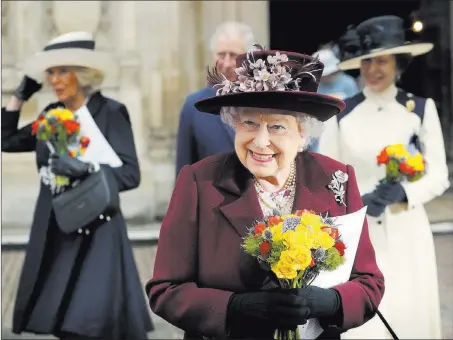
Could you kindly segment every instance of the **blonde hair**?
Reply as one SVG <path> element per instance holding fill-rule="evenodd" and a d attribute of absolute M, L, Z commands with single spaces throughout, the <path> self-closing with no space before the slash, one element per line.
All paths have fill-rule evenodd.
<path fill-rule="evenodd" d="M 86 67 L 78 66 L 63 66 L 66 67 L 71 68 L 74 72 L 78 82 L 85 96 L 89 97 L 88 96 L 97 91 L 99 91 L 104 80 L 104 74 L 100 71 L 96 69 Z M 46 77 L 47 85 L 49 85 L 48 77 Z M 58 67 L 63 67 L 62 65 Z"/>
<path fill-rule="evenodd" d="M 88 96 L 97 91 L 99 91 L 104 80 L 104 74 L 100 71 L 92 68 L 82 67 L 76 67 L 73 68 L 78 81 L 81 88 L 86 96 Z"/>
<path fill-rule="evenodd" d="M 320 121 L 315 117 L 305 113 L 299 112 L 289 112 L 289 114 L 295 117 L 297 122 L 299 126 L 304 143 L 301 147 L 305 150 L 306 149 L 321 136 L 324 128 L 324 123 Z M 242 111 L 240 107 L 222 107 L 220 113 L 221 120 L 226 124 L 227 124 L 235 130 L 240 115 Z M 286 111 L 284 110 L 279 110 L 279 112 Z"/>

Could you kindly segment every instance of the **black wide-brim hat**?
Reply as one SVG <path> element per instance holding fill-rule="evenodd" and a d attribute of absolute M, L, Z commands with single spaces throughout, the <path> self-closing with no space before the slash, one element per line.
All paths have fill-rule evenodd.
<path fill-rule="evenodd" d="M 360 68 L 362 60 L 376 57 L 386 55 L 407 54 L 413 57 L 427 53 L 433 49 L 434 44 L 426 42 L 410 42 L 405 40 L 404 20 L 396 16 L 379 16 L 367 20 L 361 23 L 355 28 L 349 28 L 345 34 L 339 40 L 339 44 L 341 60 L 337 67 L 342 70 L 348 70 Z"/>
<path fill-rule="evenodd" d="M 289 112 L 301 112 L 312 116 L 321 121 L 325 121 L 344 110 L 346 104 L 341 100 L 335 97 L 317 93 L 317 91 L 324 66 L 319 60 L 310 56 L 291 52 L 271 50 L 259 49 L 238 56 L 236 60 L 237 69 L 236 70 L 237 78 L 230 82 L 214 68 L 208 71 L 208 84 L 217 89 L 217 96 L 201 100 L 195 103 L 195 107 L 200 111 L 218 115 L 223 107 L 249 107 L 284 110 Z"/>

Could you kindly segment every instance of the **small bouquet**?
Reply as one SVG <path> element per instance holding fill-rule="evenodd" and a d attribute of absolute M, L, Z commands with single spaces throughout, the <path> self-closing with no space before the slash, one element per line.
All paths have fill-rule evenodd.
<path fill-rule="evenodd" d="M 386 178 L 381 182 L 401 182 L 403 181 L 414 182 L 422 178 L 425 170 L 425 161 L 421 153 L 417 150 L 415 146 L 411 144 L 407 147 L 402 144 L 393 144 L 395 145 L 390 145 L 384 148 L 377 157 L 377 164 L 384 164 L 386 167 Z"/>
<path fill-rule="evenodd" d="M 342 241 L 338 229 L 333 218 L 321 216 L 312 211 L 300 210 L 292 214 L 277 216 L 271 216 L 262 221 L 257 222 L 249 231 L 242 246 L 246 253 L 256 258 L 264 269 L 272 271 L 277 277 L 282 288 L 300 288 L 310 285 L 321 271 L 333 271 L 344 263 L 344 255 L 346 247 Z M 276 330 L 274 339 L 300 339 L 299 329 L 287 331 Z"/>
<path fill-rule="evenodd" d="M 37 139 L 45 141 L 51 152 L 55 152 L 62 155 L 68 155 L 71 157 L 83 156 L 90 142 L 89 137 L 80 136 L 80 124 L 75 114 L 66 108 L 56 108 L 43 112 L 32 124 L 32 134 L 36 135 Z M 70 181 L 66 176 L 55 176 L 55 186 L 62 186 L 69 185 Z"/>

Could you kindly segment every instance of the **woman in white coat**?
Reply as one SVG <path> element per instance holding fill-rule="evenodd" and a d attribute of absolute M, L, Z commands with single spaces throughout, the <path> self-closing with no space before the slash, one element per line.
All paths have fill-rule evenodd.
<path fill-rule="evenodd" d="M 364 204 L 368 206 L 367 213 L 371 239 L 376 251 L 377 262 L 385 277 L 386 290 L 379 309 L 400 339 L 441 339 L 440 309 L 435 252 L 432 233 L 424 204 L 443 193 L 449 186 L 448 173 L 442 132 L 434 100 L 415 96 L 396 87 L 395 82 L 413 57 L 430 51 L 434 45 L 427 43 L 410 44 L 405 42 L 403 20 L 393 15 L 369 19 L 349 31 L 347 44 L 343 44 L 343 56 L 339 66 L 341 70 L 359 69 L 366 84 L 362 92 L 346 100 L 346 111 L 328 121 L 320 141 L 319 152 L 355 167 L 359 187 Z M 426 174 L 418 182 L 395 184 L 378 184 L 385 176 L 385 167 L 377 165 L 376 157 L 385 146 L 398 143 L 407 144 L 413 142 L 423 154 L 427 164 Z M 367 323 L 344 334 L 342 338 L 392 338 L 377 316 Z"/>

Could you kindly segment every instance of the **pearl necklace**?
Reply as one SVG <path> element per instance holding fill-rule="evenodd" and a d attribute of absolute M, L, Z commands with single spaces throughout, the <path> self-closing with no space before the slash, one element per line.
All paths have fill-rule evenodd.
<path fill-rule="evenodd" d="M 282 190 L 274 194 L 283 194 L 283 198 L 282 202 L 277 202 L 279 201 L 273 199 L 273 194 L 270 194 L 271 198 L 272 204 L 267 201 L 263 196 L 267 192 L 258 181 L 256 178 L 254 179 L 255 187 L 259 200 L 266 206 L 273 211 L 273 215 L 278 215 L 284 213 L 284 212 L 292 202 L 295 195 L 295 188 L 296 176 L 295 161 L 291 166 L 290 174 Z"/>

